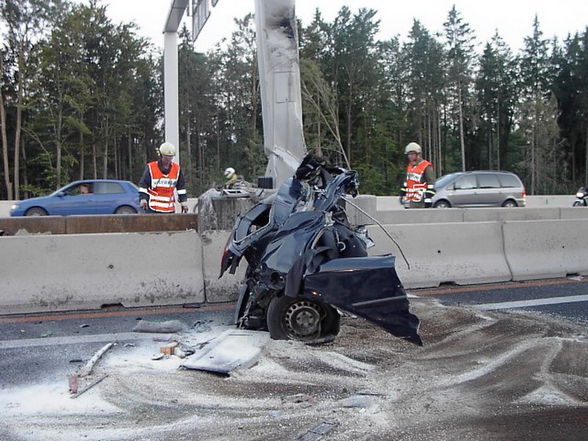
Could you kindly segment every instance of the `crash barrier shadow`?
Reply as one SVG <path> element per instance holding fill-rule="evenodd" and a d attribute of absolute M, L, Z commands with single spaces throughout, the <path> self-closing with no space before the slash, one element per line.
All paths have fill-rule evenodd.
<path fill-rule="evenodd" d="M 247 264 L 244 259 L 235 275 L 226 274 L 219 280 L 221 256 L 230 231 L 211 231 L 200 234 L 195 231 L 184 232 L 53 235 L 35 235 L 0 238 L 0 276 L 3 282 L 3 289 L 0 295 L 0 314 L 96 309 L 108 304 L 119 304 L 125 307 L 210 302 L 235 301 Z M 588 221 L 581 219 L 564 220 L 507 221 L 424 224 L 397 224 L 384 226 L 398 246 L 378 227 L 370 226 L 368 230 L 376 245 L 369 250 L 371 255 L 392 254 L 396 256 L 396 266 L 401 280 L 407 288 L 436 287 L 443 284 L 465 285 L 559 277 L 574 274 L 588 275 Z M 401 249 L 410 265 L 403 260 Z"/>
<path fill-rule="evenodd" d="M 29 233 L 68 234 L 112 233 L 135 232 L 182 231 L 198 229 L 198 214 L 181 214 L 167 215 L 143 214 L 141 215 L 102 215 L 80 216 L 45 216 L 0 218 L 0 230 L 4 230 L 6 235 L 11 235 Z"/>

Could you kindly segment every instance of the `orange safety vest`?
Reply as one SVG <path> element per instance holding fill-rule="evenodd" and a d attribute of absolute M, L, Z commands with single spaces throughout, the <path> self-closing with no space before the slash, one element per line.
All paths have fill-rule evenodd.
<path fill-rule="evenodd" d="M 160 170 L 157 161 L 148 163 L 151 179 L 151 186 L 147 191 L 149 195 L 149 206 L 151 210 L 164 213 L 175 213 L 175 200 L 174 191 L 179 177 L 180 169 L 179 164 L 172 162 L 169 172 L 165 174 Z"/>
<path fill-rule="evenodd" d="M 408 201 L 421 202 L 423 198 L 425 190 L 427 189 L 427 183 L 421 183 L 421 182 L 425 169 L 432 164 L 425 160 L 423 160 L 414 166 L 409 163 L 407 167 L 406 188 L 406 200 Z"/>

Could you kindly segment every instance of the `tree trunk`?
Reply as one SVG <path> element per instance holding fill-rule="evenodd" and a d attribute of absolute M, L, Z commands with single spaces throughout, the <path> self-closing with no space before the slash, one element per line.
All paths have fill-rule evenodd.
<path fill-rule="evenodd" d="M 23 185 L 25 189 L 24 192 L 24 199 L 28 199 L 30 197 L 29 192 L 27 188 L 29 183 L 28 180 L 27 163 L 26 146 L 25 141 L 26 137 L 23 137 L 21 146 L 22 148 L 23 170 Z"/>
<path fill-rule="evenodd" d="M 19 55 L 18 66 L 19 64 L 19 78 L 18 83 L 17 106 L 16 123 L 14 143 L 14 162 L 13 160 L 14 168 L 14 176 L 13 180 L 14 186 L 14 197 L 16 200 L 20 199 L 20 179 L 19 175 L 20 171 L 20 142 L 22 127 L 22 111 L 24 95 L 23 87 L 24 85 L 24 80 L 22 75 L 24 67 L 22 65 L 23 63 L 22 56 Z"/>
<path fill-rule="evenodd" d="M 0 88 L 0 121 L 2 140 L 3 164 L 5 186 L 8 200 L 13 200 L 13 190 L 12 185 L 10 181 L 10 172 L 8 150 L 7 128 L 6 125 L 6 116 L 3 95 Z M 0 55 L 0 74 L 4 73 L 3 72 L 3 61 Z"/>
<path fill-rule="evenodd" d="M 130 126 L 128 129 L 128 141 L 127 145 L 128 161 L 128 178 L 132 183 L 133 179 L 133 172 L 132 151 L 132 140 Z"/>
<path fill-rule="evenodd" d="M 93 179 L 97 179 L 97 162 L 96 145 L 97 144 L 93 143 L 92 148 L 92 152 L 93 172 Z"/>
<path fill-rule="evenodd" d="M 85 170 L 85 156 L 84 139 L 84 135 L 83 131 L 80 130 L 79 136 L 80 150 L 80 180 L 84 180 Z"/>
<path fill-rule="evenodd" d="M 108 127 L 109 129 L 108 122 L 108 116 L 106 116 L 105 127 L 105 137 L 104 135 L 105 143 L 104 151 L 103 164 L 103 179 L 107 179 L 108 175 L 108 165 L 109 143 L 109 139 L 108 134 L 109 132 Z"/>
<path fill-rule="evenodd" d="M 191 147 L 191 119 L 189 113 L 188 115 L 186 133 L 186 142 L 187 146 L 188 162 L 187 178 L 189 185 L 189 187 L 192 191 L 193 187 L 192 158 Z M 218 153 L 218 145 L 217 148 L 217 164 L 220 164 Z"/>
<path fill-rule="evenodd" d="M 458 101 L 459 113 L 459 121 L 460 141 L 461 151 L 462 167 L 462 171 L 466 172 L 465 149 L 464 131 L 463 122 L 463 112 L 462 93 L 461 86 L 462 85 L 458 84 L 459 89 L 458 90 L 458 95 L 459 103 Z"/>
<path fill-rule="evenodd" d="M 62 109 L 60 106 L 56 123 L 56 184 L 56 188 L 61 188 L 62 154 L 61 136 L 62 126 Z"/>
<path fill-rule="evenodd" d="M 585 150 L 586 154 L 585 163 L 585 176 L 583 185 L 588 185 L 588 126 L 586 127 L 585 140 Z"/>

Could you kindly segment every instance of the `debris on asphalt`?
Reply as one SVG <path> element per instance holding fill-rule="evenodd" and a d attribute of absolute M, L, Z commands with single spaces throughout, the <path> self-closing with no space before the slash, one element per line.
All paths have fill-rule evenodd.
<path fill-rule="evenodd" d="M 317 401 L 316 397 L 304 393 L 300 393 L 294 395 L 282 398 L 282 404 L 290 403 L 295 404 L 300 404 L 303 408 L 312 406 Z"/>
<path fill-rule="evenodd" d="M 227 375 L 237 369 L 246 369 L 256 364 L 261 354 L 261 350 L 269 339 L 269 332 L 229 329 L 213 340 L 205 347 L 196 352 L 180 365 L 188 369 L 200 370 Z"/>
<path fill-rule="evenodd" d="M 81 359 L 73 359 L 69 360 L 69 363 L 81 363 L 84 361 Z"/>
<path fill-rule="evenodd" d="M 336 421 L 325 421 L 318 424 L 303 434 L 294 439 L 297 441 L 317 441 L 321 439 L 325 435 L 326 435 L 336 428 L 340 424 Z"/>
<path fill-rule="evenodd" d="M 156 360 L 160 360 L 164 358 L 164 354 L 162 353 L 157 353 L 159 354 L 154 354 L 151 358 L 151 360 L 158 361 Z"/>
<path fill-rule="evenodd" d="M 374 404 L 374 400 L 373 395 L 354 395 L 349 397 L 342 400 L 341 403 L 342 407 L 349 408 L 356 408 L 365 409 L 370 407 Z"/>
<path fill-rule="evenodd" d="M 173 342 L 159 348 L 160 352 L 161 353 L 165 356 L 169 356 L 174 355 L 174 353 L 178 345 L 178 343 L 177 342 Z"/>
<path fill-rule="evenodd" d="M 90 326 L 91 325 L 85 324 L 83 324 L 78 327 L 82 328 L 86 328 Z"/>
<path fill-rule="evenodd" d="M 40 335 L 42 336 L 40 337 L 44 338 L 49 337 L 53 335 L 53 331 L 51 330 L 49 330 Z"/>
<path fill-rule="evenodd" d="M 207 322 L 210 322 L 210 320 L 198 320 L 193 324 L 192 329 L 196 331 L 197 332 L 208 332 L 212 330 L 211 325 Z"/>
<path fill-rule="evenodd" d="M 77 373 L 78 377 L 84 377 L 89 375 L 92 371 L 95 365 L 98 361 L 115 343 L 108 343 L 95 353 L 93 357 L 83 366 L 79 369 Z"/>
<path fill-rule="evenodd" d="M 104 379 L 109 376 L 107 374 L 102 376 L 96 380 L 90 383 L 86 386 L 78 391 L 74 392 L 73 393 L 71 391 L 71 386 L 70 389 L 70 393 L 72 393 L 72 394 L 70 398 L 76 398 L 95 386 L 104 380 Z"/>
<path fill-rule="evenodd" d="M 139 320 L 137 324 L 133 329 L 133 332 L 154 333 L 176 333 L 186 329 L 186 325 L 182 322 L 178 320 L 172 320 L 160 322 L 152 322 L 145 320 Z"/>

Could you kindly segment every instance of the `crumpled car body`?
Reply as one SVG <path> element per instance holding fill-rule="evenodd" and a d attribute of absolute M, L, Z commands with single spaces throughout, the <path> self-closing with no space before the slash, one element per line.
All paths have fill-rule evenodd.
<path fill-rule="evenodd" d="M 419 319 L 410 312 L 407 296 L 395 270 L 395 256 L 368 256 L 367 248 L 371 241 L 364 228 L 351 228 L 341 199 L 346 195 L 356 196 L 359 183 L 356 172 L 326 166 L 320 162 L 309 170 L 299 172 L 312 158 L 306 157 L 294 178 L 286 180 L 277 193 L 257 204 L 237 220 L 225 248 L 221 263 L 221 277 L 227 269 L 233 274 L 244 256 L 248 264 L 245 280 L 241 286 L 234 318 L 238 326 L 249 329 L 268 329 L 273 339 L 293 339 L 310 341 L 333 338 L 339 332 L 340 310 L 362 317 L 397 336 L 422 346 L 418 333 Z"/>

